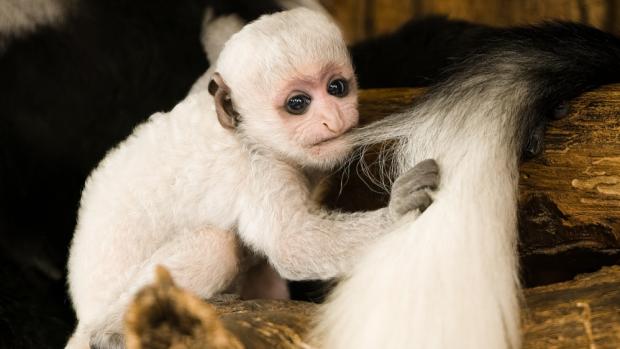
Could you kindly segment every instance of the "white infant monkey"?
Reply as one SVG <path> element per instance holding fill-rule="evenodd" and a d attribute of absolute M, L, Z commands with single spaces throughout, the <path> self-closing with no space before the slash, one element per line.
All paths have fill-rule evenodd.
<path fill-rule="evenodd" d="M 136 128 L 131 136 L 110 152 L 88 178 L 82 196 L 77 226 L 71 247 L 68 267 L 70 292 L 78 320 L 78 326 L 67 348 L 123 348 L 122 317 L 127 304 L 138 289 L 152 281 L 156 264 L 169 268 L 179 285 L 203 297 L 209 297 L 227 289 L 245 266 L 239 252 L 244 248 L 267 258 L 279 274 L 288 279 L 326 279 L 341 276 L 350 269 L 361 249 L 369 242 L 384 233 L 393 221 L 408 211 L 420 212 L 431 202 L 425 189 L 437 187 L 438 174 L 434 161 L 426 161 L 396 181 L 390 206 L 374 211 L 354 214 L 327 211 L 311 200 L 312 175 L 332 169 L 350 153 L 351 146 L 342 135 L 358 123 L 356 81 L 346 46 L 337 27 L 324 16 L 306 9 L 299 9 L 263 17 L 245 27 L 226 44 L 216 64 L 215 74 L 208 91 L 194 93 L 168 113 L 158 113 Z"/>

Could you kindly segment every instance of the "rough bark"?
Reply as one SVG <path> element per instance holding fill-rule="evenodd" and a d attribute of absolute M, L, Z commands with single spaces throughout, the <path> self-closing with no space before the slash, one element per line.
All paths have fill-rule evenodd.
<path fill-rule="evenodd" d="M 243 348 L 306 349 L 312 347 L 307 336 L 313 315 L 319 306 L 312 303 L 262 300 L 242 301 L 231 297 L 212 300 L 208 303 L 198 301 L 194 296 L 175 287 L 168 276 L 160 272 L 159 283 L 146 288 L 138 295 L 127 316 L 126 332 L 128 340 L 128 349 L 156 349 L 160 348 L 189 349 L 239 349 Z M 572 281 L 526 290 L 523 312 L 524 349 L 614 349 L 620 347 L 620 266 L 606 268 L 596 273 L 581 276 Z"/>
<path fill-rule="evenodd" d="M 125 317 L 125 331 L 128 349 L 240 349 L 244 348 L 261 349 L 280 349 L 307 348 L 307 343 L 304 338 L 310 326 L 310 318 L 317 308 L 317 304 L 291 301 L 261 300 L 242 301 L 233 296 L 221 296 L 204 303 L 193 295 L 177 287 L 166 270 L 160 266 L 157 271 L 157 283 L 140 290 Z"/>
<path fill-rule="evenodd" d="M 620 267 L 615 266 L 605 268 L 598 272 L 577 277 L 572 281 L 533 288 L 525 291 L 526 305 L 523 311 L 524 349 L 615 349 L 620 348 Z"/>

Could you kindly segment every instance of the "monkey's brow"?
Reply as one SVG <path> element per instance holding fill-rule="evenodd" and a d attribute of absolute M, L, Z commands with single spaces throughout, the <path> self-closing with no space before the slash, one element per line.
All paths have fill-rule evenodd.
<path fill-rule="evenodd" d="M 331 74 L 338 72 L 342 74 L 346 74 L 347 70 L 347 64 L 340 64 L 333 62 L 329 62 L 323 66 L 320 72 L 321 77 L 325 77 L 326 75 Z"/>
<path fill-rule="evenodd" d="M 342 65 L 339 65 L 333 62 L 329 62 L 320 69 L 319 73 L 314 75 L 312 74 L 308 74 L 303 71 L 298 71 L 299 75 L 290 80 L 311 84 L 315 83 L 318 81 L 322 81 L 329 74 L 333 74 L 336 72 L 341 72 L 344 76 L 346 73 L 346 69 L 344 69 Z"/>
<path fill-rule="evenodd" d="M 291 80 L 291 82 L 294 82 L 303 84 L 312 85 L 316 83 L 321 81 L 322 80 L 314 76 L 308 75 L 301 75 L 303 76 L 299 76 L 296 78 Z"/>

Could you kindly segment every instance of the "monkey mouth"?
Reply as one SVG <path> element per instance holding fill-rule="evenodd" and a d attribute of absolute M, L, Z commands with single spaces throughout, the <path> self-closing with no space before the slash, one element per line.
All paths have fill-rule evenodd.
<path fill-rule="evenodd" d="M 341 133 L 333 136 L 321 139 L 310 144 L 309 147 L 312 148 L 321 146 L 326 145 L 344 137 L 352 128 L 347 129 Z"/>
<path fill-rule="evenodd" d="M 326 138 L 312 144 L 308 149 L 309 153 L 314 157 L 318 157 L 323 159 L 327 157 L 328 158 L 340 159 L 346 155 L 350 150 L 350 148 L 342 135 Z"/>
<path fill-rule="evenodd" d="M 338 136 L 331 137 L 323 139 L 311 144 L 310 147 L 315 147 L 324 145 L 331 142 L 332 141 L 337 139 L 342 135 L 338 135 Z"/>

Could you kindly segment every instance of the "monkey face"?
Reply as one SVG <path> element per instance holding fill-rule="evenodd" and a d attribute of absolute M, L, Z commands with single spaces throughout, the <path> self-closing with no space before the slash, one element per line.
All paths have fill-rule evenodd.
<path fill-rule="evenodd" d="M 282 73 L 285 78 L 275 82 L 255 75 L 245 76 L 241 83 L 235 83 L 229 87 L 219 73 L 215 73 L 208 89 L 214 97 L 219 121 L 226 128 L 239 133 L 241 139 L 270 152 L 285 160 L 296 163 L 303 167 L 326 169 L 332 168 L 344 159 L 350 152 L 352 147 L 343 135 L 358 124 L 357 95 L 357 84 L 351 64 L 347 59 L 340 64 L 333 63 L 321 64 L 309 64 L 292 68 Z"/>
<path fill-rule="evenodd" d="M 300 67 L 277 91 L 272 98 L 276 119 L 282 137 L 281 141 L 285 144 L 294 160 L 305 166 L 324 168 L 331 168 L 345 158 L 352 148 L 342 135 L 347 132 L 358 124 L 357 95 L 357 83 L 351 65 L 341 65 L 329 64 L 325 66 L 312 66 Z M 286 150 L 275 145 L 282 152 Z"/>

